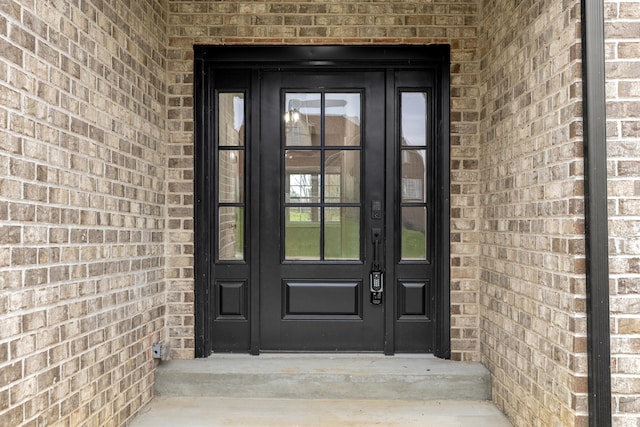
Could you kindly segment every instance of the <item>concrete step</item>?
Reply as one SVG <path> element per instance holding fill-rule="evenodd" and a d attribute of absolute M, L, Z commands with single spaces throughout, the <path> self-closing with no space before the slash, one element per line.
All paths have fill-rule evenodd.
<path fill-rule="evenodd" d="M 490 401 L 443 401 L 363 400 L 276 399 L 231 398 L 209 397 L 155 397 L 130 424 L 129 427 L 288 427 L 369 427 L 373 426 L 396 427 L 511 427 L 510 423 Z"/>
<path fill-rule="evenodd" d="M 232 354 L 217 354 L 205 359 L 165 361 L 156 369 L 155 386 L 156 396 L 191 396 L 240 398 L 245 397 L 271 399 L 319 399 L 402 400 L 465 400 L 482 401 L 491 399 L 490 373 L 479 363 L 456 362 L 439 359 L 429 355 L 401 355 L 391 356 L 364 354 L 265 354 L 258 356 Z"/>

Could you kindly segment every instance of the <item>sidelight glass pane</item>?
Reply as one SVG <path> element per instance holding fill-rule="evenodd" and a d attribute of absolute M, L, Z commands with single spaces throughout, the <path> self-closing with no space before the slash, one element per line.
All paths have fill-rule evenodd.
<path fill-rule="evenodd" d="M 427 92 L 402 92 L 401 97 L 401 140 L 403 146 L 427 146 Z"/>
<path fill-rule="evenodd" d="M 360 150 L 327 150 L 325 153 L 325 202 L 330 203 L 360 203 Z"/>
<path fill-rule="evenodd" d="M 320 182 L 321 160 L 321 151 L 317 150 L 287 150 L 285 153 L 285 203 L 318 203 L 320 200 Z"/>
<path fill-rule="evenodd" d="M 285 260 L 320 260 L 320 251 L 321 225 L 320 208 L 316 207 L 291 207 L 285 208 Z"/>
<path fill-rule="evenodd" d="M 324 245 L 325 255 L 325 259 L 338 260 L 356 260 L 360 258 L 360 208 L 356 207 L 329 207 L 325 209 L 325 241 Z"/>
<path fill-rule="evenodd" d="M 285 124 L 285 146 L 321 146 L 321 93 L 286 93 L 283 117 Z"/>
<path fill-rule="evenodd" d="M 426 260 L 427 254 L 427 224 L 426 207 L 403 207 L 401 210 L 402 222 L 401 245 L 401 260 Z"/>
<path fill-rule="evenodd" d="M 426 172 L 426 150 L 401 150 L 401 156 L 402 160 L 401 165 L 402 202 L 426 202 L 426 181 L 427 177 Z"/>
<path fill-rule="evenodd" d="M 244 260 L 244 207 L 220 207 L 218 218 L 218 260 Z"/>
<path fill-rule="evenodd" d="M 218 96 L 218 128 L 219 146 L 244 146 L 244 93 L 220 93 Z"/>
<path fill-rule="evenodd" d="M 325 97 L 325 145 L 330 146 L 359 146 L 361 133 L 360 129 L 361 117 L 361 97 L 360 93 L 327 93 Z"/>
<path fill-rule="evenodd" d="M 219 202 L 224 203 L 240 203 L 244 202 L 244 150 L 219 150 L 218 178 L 219 192 Z"/>

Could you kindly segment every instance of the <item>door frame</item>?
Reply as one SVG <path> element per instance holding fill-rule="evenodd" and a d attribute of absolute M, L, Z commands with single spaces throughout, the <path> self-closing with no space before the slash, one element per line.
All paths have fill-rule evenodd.
<path fill-rule="evenodd" d="M 214 276 L 216 238 L 211 221 L 212 198 L 215 193 L 214 170 L 210 163 L 212 126 L 207 117 L 213 114 L 206 102 L 208 94 L 212 89 L 210 75 L 217 70 L 244 69 L 253 87 L 259 87 L 260 69 L 313 69 L 351 70 L 376 68 L 387 70 L 385 89 L 387 100 L 392 99 L 395 90 L 392 72 L 397 69 L 408 70 L 430 69 L 437 73 L 436 116 L 440 119 L 437 124 L 435 154 L 436 174 L 436 243 L 439 253 L 434 265 L 435 271 L 436 337 L 435 356 L 448 359 L 451 353 L 450 338 L 450 124 L 450 47 L 445 45 L 417 46 L 399 45 L 378 46 L 195 46 L 194 77 L 194 307 L 195 357 L 208 357 L 212 352 L 212 329 L 210 317 L 215 303 L 210 284 Z M 240 327 L 248 337 L 247 348 L 250 353 L 258 354 L 260 350 L 259 275 L 259 218 L 255 215 L 246 222 L 246 251 L 249 265 L 248 306 L 244 324 Z M 394 354 L 395 298 L 385 298 L 385 354 Z M 252 94 L 247 92 L 247 125 L 249 141 L 259 138 L 259 103 L 252 101 Z M 396 189 L 394 185 L 395 174 L 386 173 L 386 209 L 395 209 Z M 394 141 L 398 114 L 388 114 L 385 125 L 386 141 Z M 248 154 L 247 166 L 255 172 L 259 166 L 259 155 Z M 247 211 L 254 205 L 259 206 L 259 193 L 247 194 Z M 246 185 L 254 188 L 258 185 L 259 173 L 252 173 Z M 393 239 L 386 239 L 385 253 L 394 254 Z M 395 144 L 386 144 L 386 155 L 394 158 Z M 394 230 L 394 225 L 389 218 L 384 225 L 387 230 Z"/>

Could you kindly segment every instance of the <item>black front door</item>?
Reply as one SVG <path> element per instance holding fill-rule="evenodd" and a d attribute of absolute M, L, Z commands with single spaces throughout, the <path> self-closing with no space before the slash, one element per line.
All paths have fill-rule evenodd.
<path fill-rule="evenodd" d="M 401 48 L 392 56 L 389 49 L 363 48 L 202 48 L 196 51 L 196 248 L 196 353 L 203 357 L 214 351 L 344 351 L 431 352 L 444 357 L 448 356 L 448 205 L 447 58 L 443 49 L 433 49 L 433 53 Z"/>
<path fill-rule="evenodd" d="M 384 189 L 386 168 L 384 151 L 385 133 L 384 71 L 319 72 L 307 71 L 283 72 L 263 73 L 261 91 L 261 171 L 260 259 L 260 343 L 263 350 L 347 350 L 383 350 L 384 330 L 384 309 L 381 289 L 378 300 L 370 292 L 370 272 L 383 270 Z"/>

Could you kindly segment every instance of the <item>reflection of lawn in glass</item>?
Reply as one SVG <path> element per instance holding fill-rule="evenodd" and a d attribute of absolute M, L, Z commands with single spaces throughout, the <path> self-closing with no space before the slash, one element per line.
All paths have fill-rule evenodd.
<path fill-rule="evenodd" d="M 306 221 L 298 222 L 292 221 L 287 224 L 286 237 L 286 259 L 320 259 L 320 224 L 309 221 L 309 214 L 291 212 L 292 219 L 306 216 Z M 357 221 L 344 221 L 342 230 L 339 222 L 331 222 L 326 225 L 325 236 L 327 243 L 325 249 L 325 259 L 359 259 L 359 229 Z M 402 259 L 407 260 L 426 260 L 426 240 L 423 232 L 403 228 L 402 235 Z"/>
<path fill-rule="evenodd" d="M 303 222 L 308 223 L 311 225 L 311 216 L 310 212 L 299 212 L 293 210 L 289 211 L 288 212 L 288 213 L 291 223 L 299 222 Z"/>
<path fill-rule="evenodd" d="M 327 222 L 325 229 L 325 259 L 359 259 L 360 252 L 359 223 L 355 221 L 343 220 L 343 222 Z M 287 223 L 285 236 L 286 259 L 320 259 L 320 224 L 308 221 L 308 214 L 302 213 L 301 216 L 307 215 L 307 222 L 298 222 L 292 221 Z M 298 213 L 291 212 L 292 219 L 296 218 Z"/>
<path fill-rule="evenodd" d="M 422 260 L 426 259 L 425 238 L 425 233 L 409 229 L 403 227 L 402 234 L 402 259 L 407 260 Z"/>
<path fill-rule="evenodd" d="M 244 208 L 239 206 L 236 210 L 236 217 L 235 240 L 235 247 L 236 253 L 244 255 Z"/>

